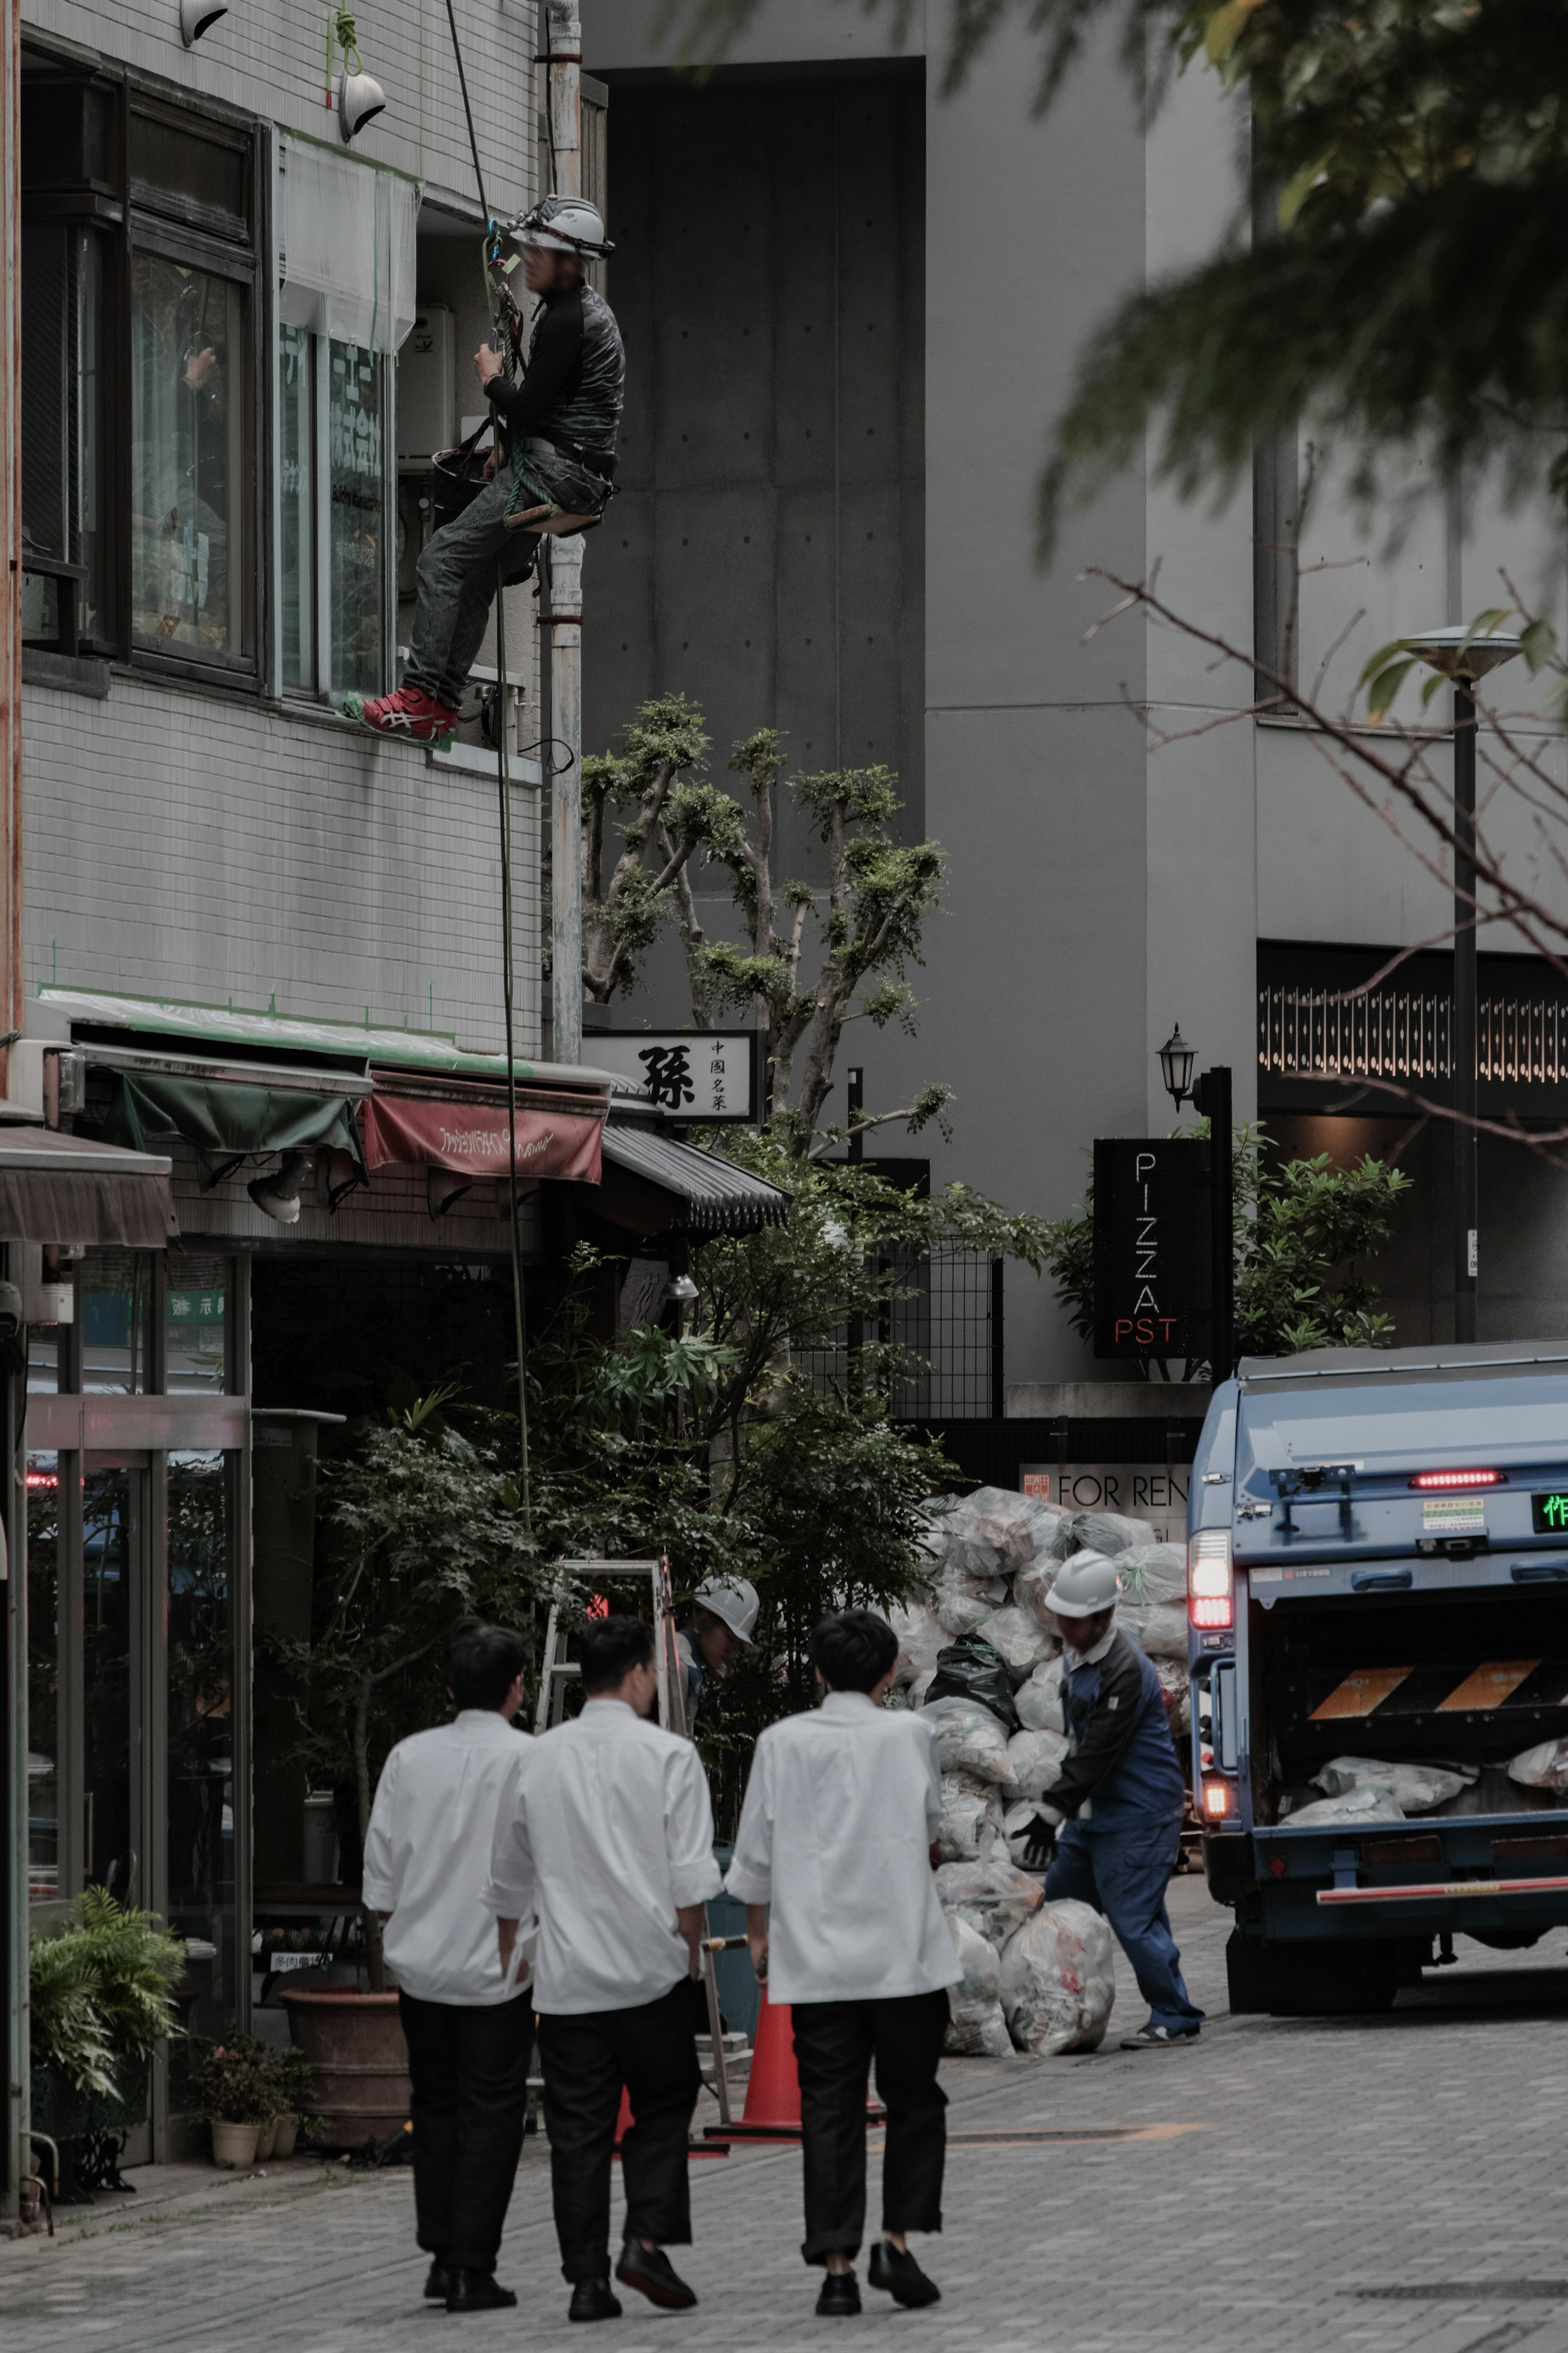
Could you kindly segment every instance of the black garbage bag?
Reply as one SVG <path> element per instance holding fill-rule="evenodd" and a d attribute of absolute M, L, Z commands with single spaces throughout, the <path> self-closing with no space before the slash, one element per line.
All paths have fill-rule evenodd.
<path fill-rule="evenodd" d="M 1012 1681 L 1002 1655 L 976 1630 L 938 1652 L 935 1672 L 922 1700 L 925 1706 L 944 1696 L 973 1699 L 994 1715 L 1009 1736 L 1021 1727 L 1014 1703 Z"/>

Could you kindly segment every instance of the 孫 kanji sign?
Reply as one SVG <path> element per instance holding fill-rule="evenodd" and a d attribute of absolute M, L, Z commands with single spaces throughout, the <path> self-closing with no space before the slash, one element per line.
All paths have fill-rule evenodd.
<path fill-rule="evenodd" d="M 1199 1356 L 1206 1354 L 1211 1326 L 1209 1153 L 1207 1143 L 1194 1139 L 1111 1139 L 1094 1143 L 1094 1354 L 1106 1358 Z"/>
<path fill-rule="evenodd" d="M 669 1032 L 588 1030 L 584 1037 L 583 1058 L 585 1065 L 611 1070 L 647 1089 L 650 1101 L 668 1117 L 697 1123 L 752 1121 L 756 1117 L 755 1059 L 759 1034 L 754 1029 L 727 1032 L 710 1030 Z"/>

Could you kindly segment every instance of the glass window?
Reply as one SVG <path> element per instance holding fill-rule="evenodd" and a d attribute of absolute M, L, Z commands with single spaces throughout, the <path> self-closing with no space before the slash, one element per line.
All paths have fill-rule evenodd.
<path fill-rule="evenodd" d="M 134 1599 L 140 1588 L 145 1474 L 119 1467 L 89 1471 L 83 1477 L 83 1713 L 86 1878 L 123 1901 L 136 1901 L 142 1885 L 132 1781 L 132 1689 Z"/>
<path fill-rule="evenodd" d="M 197 1257 L 172 1252 L 167 1261 L 167 1288 L 165 1297 L 165 1389 L 172 1393 L 223 1393 L 226 1387 L 226 1345 L 229 1264 L 226 1259 Z"/>
<path fill-rule="evenodd" d="M 247 158 L 245 149 L 205 136 L 196 128 L 179 125 L 163 118 L 132 113 L 130 123 L 129 152 L 132 196 L 136 202 L 238 236 L 246 234 Z"/>
<path fill-rule="evenodd" d="M 78 1276 L 78 1303 L 81 1331 L 81 1388 L 88 1393 L 139 1394 L 148 1390 L 149 1313 L 153 1274 L 152 1253 L 130 1250 L 89 1250 L 80 1265 Z"/>
<path fill-rule="evenodd" d="M 146 643 L 229 662 L 246 652 L 245 398 L 247 340 L 245 291 L 227 278 L 140 250 L 132 259 L 132 629 Z"/>
<path fill-rule="evenodd" d="M 383 475 L 382 367 L 374 353 L 354 345 L 331 342 L 329 396 L 330 538 L 331 599 L 331 687 L 334 692 L 379 692 L 384 682 L 384 549 Z"/>
<path fill-rule="evenodd" d="M 285 325 L 280 328 L 279 395 L 280 423 L 279 458 L 282 676 L 284 686 L 309 691 L 316 687 L 314 472 L 315 338 L 303 329 Z"/>
<path fill-rule="evenodd" d="M 168 1916 L 171 1927 L 190 1940 L 190 1981 L 198 1989 L 189 2025 L 197 2033 L 218 2035 L 237 2004 L 234 1859 L 233 1630 L 229 1484 L 223 1453 L 171 1453 L 168 1459 L 168 1662 L 167 1718 Z"/>
<path fill-rule="evenodd" d="M 24 638 L 26 642 L 74 653 L 81 644 L 109 640 L 107 509 L 104 484 L 103 245 L 98 234 L 65 222 L 39 221 L 24 225 L 22 278 Z"/>
<path fill-rule="evenodd" d="M 52 1453 L 31 1453 L 26 1457 L 28 1709 L 28 1900 L 49 1900 L 59 1894 L 59 1771 L 60 1567 L 58 1457 Z"/>

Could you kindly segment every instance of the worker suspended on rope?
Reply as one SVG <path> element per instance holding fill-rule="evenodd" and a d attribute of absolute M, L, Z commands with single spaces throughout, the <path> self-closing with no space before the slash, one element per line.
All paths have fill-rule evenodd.
<path fill-rule="evenodd" d="M 611 252 L 598 208 L 582 197 L 551 195 L 508 227 L 529 292 L 540 298 L 521 377 L 515 365 L 525 321 L 507 290 L 503 351 L 482 345 L 473 363 L 491 408 L 497 438 L 487 480 L 463 510 L 434 533 L 417 562 L 417 604 L 402 687 L 380 700 L 347 699 L 345 707 L 373 731 L 422 743 L 447 739 L 457 721 L 460 700 L 484 637 L 500 565 L 510 581 L 527 576 L 544 536 L 581 532 L 598 521 L 613 493 L 616 437 L 623 402 L 625 363 L 620 332 L 606 301 L 584 280 L 584 259 Z M 493 261 L 502 250 L 497 236 L 487 248 Z"/>

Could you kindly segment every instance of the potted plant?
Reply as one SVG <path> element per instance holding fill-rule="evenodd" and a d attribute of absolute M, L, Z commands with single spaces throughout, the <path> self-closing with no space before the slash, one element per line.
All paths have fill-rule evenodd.
<path fill-rule="evenodd" d="M 279 2114 L 277 2084 L 269 2061 L 273 2055 L 254 2037 L 233 2032 L 223 2043 L 200 2045 L 189 2070 L 187 2095 L 190 2111 L 211 2125 L 214 2164 L 229 2169 L 247 2169 L 257 2160 L 261 2135 Z"/>
<path fill-rule="evenodd" d="M 275 2095 L 282 2103 L 276 2118 L 276 2136 L 270 2155 L 280 2160 L 293 2156 L 300 2131 L 310 2136 L 318 2128 L 321 2121 L 316 2111 L 316 2091 L 314 2068 L 303 2049 L 293 2048 L 271 2054 Z"/>
<path fill-rule="evenodd" d="M 36 1936 L 30 1946 L 31 2107 L 34 2124 L 58 2142 L 125 2132 L 146 2117 L 151 2061 L 161 2042 L 181 2032 L 173 1990 L 185 1968 L 185 1947 L 154 1915 L 125 1907 L 94 1886 L 75 1901 L 59 1932 Z"/>

